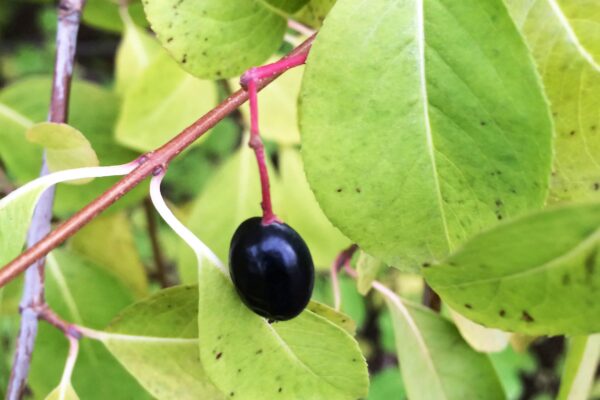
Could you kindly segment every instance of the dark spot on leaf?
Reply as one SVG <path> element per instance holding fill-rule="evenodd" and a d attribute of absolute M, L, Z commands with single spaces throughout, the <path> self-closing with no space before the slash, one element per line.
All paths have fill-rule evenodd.
<path fill-rule="evenodd" d="M 595 191 L 599 191 L 600 189 L 600 182 L 596 182 L 593 184 L 593 188 Z"/>
<path fill-rule="evenodd" d="M 569 134 L 570 136 L 574 136 L 576 133 L 576 131 L 574 130 L 570 131 Z"/>
<path fill-rule="evenodd" d="M 497 215 L 497 219 L 500 220 L 504 219 L 503 218 L 503 217 L 499 212 Z"/>
<path fill-rule="evenodd" d="M 217 337 L 217 341 L 218 340 L 222 339 L 222 335 L 220 335 Z"/>
<path fill-rule="evenodd" d="M 357 193 L 361 193 L 361 188 L 357 188 L 355 189 Z"/>
<path fill-rule="evenodd" d="M 185 52 L 184 54 L 181 61 L 183 64 L 187 63 L 187 55 Z"/>
<path fill-rule="evenodd" d="M 341 323 L 344 323 L 348 320 L 344 319 L 343 319 L 342 318 Z"/>
<path fill-rule="evenodd" d="M 503 202 L 499 199 L 498 198 L 495 202 L 496 206 L 501 207 L 503 204 Z"/>
<path fill-rule="evenodd" d="M 337 188 L 336 191 L 338 193 L 340 193 L 344 190 L 341 188 Z"/>
<path fill-rule="evenodd" d="M 220 352 L 216 354 L 216 360 L 219 360 L 222 356 L 222 354 L 224 353 Z"/>
<path fill-rule="evenodd" d="M 522 315 L 521 319 L 524 321 L 529 323 L 534 322 L 534 320 L 532 316 L 526 311 L 522 311 Z"/>
<path fill-rule="evenodd" d="M 230 397 L 232 397 L 236 394 L 233 392 L 234 391 L 230 392 Z"/>
<path fill-rule="evenodd" d="M 355 357 L 354 359 L 353 357 L 352 362 L 356 362 L 357 361 Z"/>
<path fill-rule="evenodd" d="M 500 317 L 504 317 L 506 315 L 506 311 L 503 309 L 502 308 L 499 312 Z"/>
<path fill-rule="evenodd" d="M 260 354 L 264 351 L 261 349 L 258 350 L 254 353 L 258 355 Z"/>
<path fill-rule="evenodd" d="M 591 131 L 594 131 L 598 128 L 597 127 L 596 125 L 592 125 L 590 128 Z"/>
<path fill-rule="evenodd" d="M 468 309 L 472 309 L 473 308 L 471 304 L 466 303 L 465 305 L 464 303 L 464 307 Z"/>
<path fill-rule="evenodd" d="M 237 371 L 239 374 L 242 370 L 243 369 L 238 369 Z"/>
<path fill-rule="evenodd" d="M 487 125 L 486 124 L 486 122 L 484 121 L 480 121 L 480 125 L 483 126 Z"/>
<path fill-rule="evenodd" d="M 423 268 L 427 268 L 431 266 L 431 264 L 427 262 L 424 262 L 422 265 Z"/>
<path fill-rule="evenodd" d="M 570 274 L 566 273 L 562 276 L 562 284 L 566 286 L 570 284 L 571 280 Z"/>
<path fill-rule="evenodd" d="M 169 43 L 173 41 L 173 37 L 169 37 L 168 39 L 167 37 L 167 42 Z"/>
<path fill-rule="evenodd" d="M 279 394 L 280 393 L 282 392 L 282 388 L 280 386 L 278 389 Z"/>

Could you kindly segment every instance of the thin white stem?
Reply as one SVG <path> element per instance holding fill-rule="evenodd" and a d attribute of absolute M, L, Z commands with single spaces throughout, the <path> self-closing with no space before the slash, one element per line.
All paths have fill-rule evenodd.
<path fill-rule="evenodd" d="M 59 399 L 65 399 L 66 397 L 68 387 L 70 386 L 72 375 L 79 351 L 79 340 L 70 336 L 67 336 L 69 343 L 69 351 L 62 377 L 61 379 L 59 393 Z"/>
<path fill-rule="evenodd" d="M 301 42 L 302 44 L 302 39 L 296 36 L 286 33 L 284 36 L 284 41 L 295 47 L 297 47 Z"/>
<path fill-rule="evenodd" d="M 155 208 L 164 220 L 195 252 L 200 263 L 202 259 L 206 259 L 224 272 L 226 271 L 224 266 L 220 259 L 213 253 L 211 249 L 207 246 L 186 227 L 176 218 L 166 204 L 160 190 L 160 185 L 164 176 L 164 172 L 153 177 L 150 184 L 150 197 Z"/>
<path fill-rule="evenodd" d="M 316 31 L 304 25 L 299 22 L 292 19 L 288 19 L 288 27 L 303 35 L 307 36 L 312 36 Z"/>
<path fill-rule="evenodd" d="M 79 333 L 80 332 L 83 336 L 94 340 L 103 341 L 109 336 L 106 332 L 100 331 L 85 327 L 77 325 L 73 325 Z"/>
<path fill-rule="evenodd" d="M 161 343 L 180 344 L 193 344 L 198 342 L 198 338 L 182 338 L 160 337 L 137 335 L 121 334 L 95 330 L 93 329 L 80 326 L 75 326 L 76 330 L 85 337 L 95 340 L 103 342 L 111 340 L 127 342 Z"/>
<path fill-rule="evenodd" d="M 337 262 L 334 262 L 330 270 L 330 273 L 332 285 L 332 289 L 334 300 L 334 309 L 339 312 L 341 308 L 341 295 L 339 283 L 338 272 L 338 267 Z"/>
<path fill-rule="evenodd" d="M 50 187 L 58 183 L 83 179 L 126 175 L 135 169 L 137 165 L 136 161 L 126 164 L 113 166 L 80 168 L 60 171 L 46 175 L 31 181 L 10 193 L 9 195 L 0 200 L 0 207 L 5 203 L 11 201 L 13 197 L 17 197 L 29 191 L 39 187 Z"/>

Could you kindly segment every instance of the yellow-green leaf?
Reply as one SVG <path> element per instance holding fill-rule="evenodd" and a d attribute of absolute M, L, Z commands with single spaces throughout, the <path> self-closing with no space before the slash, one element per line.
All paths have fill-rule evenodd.
<path fill-rule="evenodd" d="M 600 42 L 599 38 L 600 14 L 600 2 L 593 0 L 505 0 L 514 19 L 524 36 L 536 61 L 551 106 L 555 131 L 555 152 L 553 174 L 549 202 L 553 203 L 577 200 L 600 199 L 600 101 Z"/>
<path fill-rule="evenodd" d="M 166 53 L 161 52 L 142 74 L 128 89 L 125 94 L 120 116 L 116 128 L 116 137 L 119 142 L 133 149 L 144 151 L 150 151 L 166 142 L 216 105 L 217 98 L 216 87 L 213 82 L 198 79 L 183 71 Z"/>
<path fill-rule="evenodd" d="M 31 142 L 42 146 L 45 150 L 47 164 L 50 172 L 54 172 L 69 169 L 99 166 L 98 158 L 90 143 L 80 131 L 66 124 L 60 123 L 43 122 L 30 127 L 26 133 L 27 139 Z M 92 179 L 84 179 L 86 180 L 71 181 L 70 184 L 81 184 L 88 183 Z"/>

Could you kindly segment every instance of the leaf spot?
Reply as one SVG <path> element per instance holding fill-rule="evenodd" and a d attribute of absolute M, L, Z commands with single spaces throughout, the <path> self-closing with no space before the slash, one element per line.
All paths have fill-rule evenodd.
<path fill-rule="evenodd" d="M 529 323 L 534 322 L 534 320 L 532 316 L 526 311 L 522 311 L 522 315 L 521 319 L 524 321 Z"/>

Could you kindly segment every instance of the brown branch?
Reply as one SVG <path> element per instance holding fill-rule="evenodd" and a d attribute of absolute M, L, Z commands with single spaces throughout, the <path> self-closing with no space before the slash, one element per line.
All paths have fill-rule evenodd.
<path fill-rule="evenodd" d="M 44 290 L 44 272 L 45 258 L 40 257 L 25 266 L 30 266 L 25 274 L 24 289 L 20 305 L 21 315 L 21 321 L 13 364 L 7 392 L 7 399 L 14 400 L 22 398 L 25 390 L 35 341 L 37 335 L 38 319 L 37 310 L 45 305 Z M 67 121 L 70 89 L 78 31 L 81 13 L 85 0 L 61 0 L 59 4 L 56 43 L 56 55 L 51 100 L 48 121 L 60 123 Z M 50 232 L 54 197 L 54 186 L 45 191 L 39 200 L 32 217 L 27 239 L 27 244 L 30 249 Z M 40 176 L 48 174 L 46 159 L 44 154 Z"/>
<path fill-rule="evenodd" d="M 172 285 L 169 279 L 168 274 L 167 267 L 159 240 L 158 229 L 155 216 L 155 210 L 151 201 L 148 197 L 145 197 L 143 206 L 146 217 L 148 234 L 151 244 L 154 260 L 156 275 L 155 275 L 162 288 L 166 288 Z"/>
<path fill-rule="evenodd" d="M 0 272 L 0 287 L 4 286 L 25 270 L 27 266 L 44 256 L 62 243 L 111 205 L 139 184 L 143 180 L 154 173 L 159 173 L 166 168 L 170 161 L 206 132 L 248 100 L 248 95 L 246 91 L 240 89 L 160 148 L 137 159 L 138 167 L 110 188 L 103 194 L 74 215 L 42 240 L 9 263 Z M 287 57 L 307 53 L 310 49 L 315 36 L 312 36 L 291 52 Z M 280 75 L 276 75 L 259 82 L 258 89 L 262 89 Z"/>

